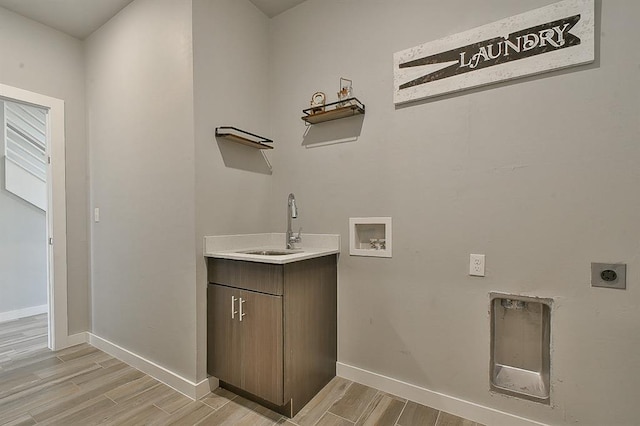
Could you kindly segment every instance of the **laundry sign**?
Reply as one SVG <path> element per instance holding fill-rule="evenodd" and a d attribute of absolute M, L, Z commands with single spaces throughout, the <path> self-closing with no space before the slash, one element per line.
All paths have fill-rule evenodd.
<path fill-rule="evenodd" d="M 394 103 L 399 104 L 516 78 L 593 62 L 595 57 L 594 40 L 594 0 L 566 0 L 551 5 L 395 53 L 394 58 Z"/>

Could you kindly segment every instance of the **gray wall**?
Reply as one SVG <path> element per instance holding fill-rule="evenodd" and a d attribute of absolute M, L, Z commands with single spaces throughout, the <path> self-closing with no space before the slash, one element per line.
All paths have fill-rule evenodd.
<path fill-rule="evenodd" d="M 69 334 L 89 330 L 88 244 L 87 234 L 87 155 L 85 137 L 85 106 L 83 48 L 80 41 L 0 7 L 0 83 L 65 100 L 67 229 L 68 307 Z"/>
<path fill-rule="evenodd" d="M 196 348 L 195 301 L 195 193 L 193 129 L 192 11 L 190 0 L 136 0 L 86 40 L 86 56 L 88 131 L 90 143 L 91 206 L 101 208 L 101 222 L 92 224 L 92 307 L 93 333 L 191 380 L 195 379 Z"/>
<path fill-rule="evenodd" d="M 4 130 L 0 129 L 0 296 L 0 313 L 18 310 L 47 304 L 46 225 L 45 212 L 11 193 L 5 190 Z M 3 123 L 4 102 L 0 101 L 0 123 Z"/>
<path fill-rule="evenodd" d="M 214 135 L 217 126 L 233 126 L 261 135 L 269 136 L 268 115 L 268 31 L 269 19 L 247 0 L 194 0 L 193 7 L 195 151 L 196 155 L 196 228 L 195 241 L 197 265 L 198 335 L 198 381 L 206 378 L 206 271 L 203 253 L 203 236 L 212 235 L 263 232 L 267 231 L 272 179 L 266 162 L 259 150 L 223 140 L 217 141 Z"/>
<path fill-rule="evenodd" d="M 640 106 L 638 2 L 630 0 L 598 2 L 600 51 L 597 64 L 478 89 L 394 109 L 392 53 L 552 3 L 548 0 L 486 0 L 481 2 L 405 0 L 397 2 L 374 0 L 311 0 L 271 20 L 270 110 L 276 149 L 273 155 L 274 183 L 271 229 L 284 229 L 281 201 L 291 189 L 295 192 L 301 209 L 300 224 L 309 232 L 338 232 L 343 236 L 339 270 L 339 361 L 472 402 L 553 424 L 622 425 L 638 423 L 637 387 L 640 377 L 635 355 L 640 349 L 636 326 L 640 321 L 640 255 L 639 128 Z M 488 292 L 497 291 L 553 298 L 552 408 L 488 393 L 489 339 Z M 335 101 L 340 76 L 353 79 L 355 93 L 368 107 L 359 138 L 354 142 L 305 148 L 305 126 L 299 117 L 315 91 L 322 90 Z M 347 219 L 358 216 L 393 216 L 393 259 L 349 257 Z M 590 261 L 628 263 L 628 291 L 616 291 L 590 288 Z M 358 132 L 358 125 L 344 121 L 313 128 L 316 140 L 337 138 Z M 478 279 L 467 275 L 470 253 L 486 253 L 487 277 Z"/>

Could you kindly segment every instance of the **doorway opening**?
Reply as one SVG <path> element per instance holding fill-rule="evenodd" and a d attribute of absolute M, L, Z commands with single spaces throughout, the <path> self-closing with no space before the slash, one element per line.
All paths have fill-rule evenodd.
<path fill-rule="evenodd" d="M 17 297 L 23 302 L 30 297 L 32 301 L 45 300 L 48 313 L 48 347 L 54 351 L 68 346 L 67 290 L 66 230 L 65 161 L 64 114 L 64 101 L 14 87 L 0 84 L 0 101 L 2 105 L 2 157 L 5 188 L 26 202 L 21 211 L 3 214 L 2 222 L 13 220 L 26 222 L 27 226 L 37 223 L 38 209 L 44 212 L 45 247 L 42 251 L 43 265 L 38 267 L 38 249 L 31 247 L 34 251 L 33 268 L 34 276 L 44 276 L 46 280 L 46 300 L 42 295 L 30 294 L 39 290 L 28 290 Z M 5 241 L 7 251 L 11 249 L 11 243 L 16 251 L 24 241 Z M 38 310 L 44 307 L 37 304 L 31 308 Z M 14 312 L 28 314 L 28 309 L 23 311 L 19 309 Z"/>

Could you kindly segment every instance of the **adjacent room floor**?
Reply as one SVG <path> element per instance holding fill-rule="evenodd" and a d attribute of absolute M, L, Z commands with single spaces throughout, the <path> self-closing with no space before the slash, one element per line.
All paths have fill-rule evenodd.
<path fill-rule="evenodd" d="M 289 419 L 223 389 L 219 389 L 198 401 L 193 400 L 86 343 L 54 353 L 47 348 L 46 314 L 0 324 L 0 425 L 89 425 L 102 424 L 125 425 L 267 425 L 310 426 L 314 425 L 443 426 L 477 426 L 474 422 L 399 398 L 360 384 L 336 377 L 293 419 Z"/>

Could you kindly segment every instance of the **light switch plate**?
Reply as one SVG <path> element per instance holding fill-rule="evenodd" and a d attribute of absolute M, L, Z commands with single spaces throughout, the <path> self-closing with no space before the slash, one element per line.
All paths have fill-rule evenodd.
<path fill-rule="evenodd" d="M 591 263 L 591 286 L 596 287 L 618 289 L 626 290 L 626 264 L 620 263 L 613 264 L 603 263 Z"/>

